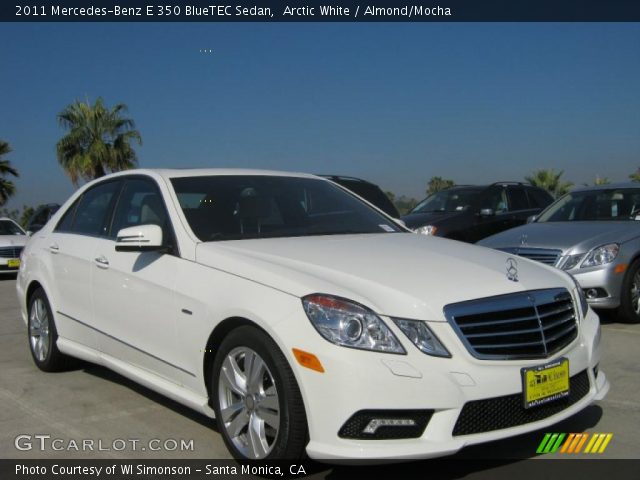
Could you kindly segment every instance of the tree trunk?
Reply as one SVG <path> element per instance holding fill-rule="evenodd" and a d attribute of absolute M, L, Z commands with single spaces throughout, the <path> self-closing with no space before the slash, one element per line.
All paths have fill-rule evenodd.
<path fill-rule="evenodd" d="M 94 169 L 93 175 L 93 179 L 97 179 L 102 177 L 105 175 L 105 171 L 103 167 L 102 163 L 96 163 L 94 166 L 93 171 Z"/>

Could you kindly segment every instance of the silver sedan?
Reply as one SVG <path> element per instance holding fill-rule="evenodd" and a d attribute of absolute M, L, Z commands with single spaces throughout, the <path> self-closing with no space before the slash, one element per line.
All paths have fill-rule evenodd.
<path fill-rule="evenodd" d="M 574 276 L 582 287 L 591 306 L 600 309 L 617 309 L 622 319 L 631 323 L 640 323 L 640 183 L 626 183 L 582 188 L 565 195 L 557 200 L 538 216 L 525 225 L 483 239 L 477 244 L 511 253 L 563 269 Z"/>

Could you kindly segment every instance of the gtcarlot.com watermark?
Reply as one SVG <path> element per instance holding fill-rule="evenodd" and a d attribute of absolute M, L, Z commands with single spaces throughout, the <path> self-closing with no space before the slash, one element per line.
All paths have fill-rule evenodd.
<path fill-rule="evenodd" d="M 71 451 L 84 452 L 107 451 L 154 451 L 161 452 L 194 451 L 194 439 L 155 439 L 145 440 L 130 438 L 118 438 L 110 440 L 96 439 L 66 439 L 53 437 L 47 434 L 22 434 L 15 437 L 14 442 L 15 448 L 20 451 Z"/>

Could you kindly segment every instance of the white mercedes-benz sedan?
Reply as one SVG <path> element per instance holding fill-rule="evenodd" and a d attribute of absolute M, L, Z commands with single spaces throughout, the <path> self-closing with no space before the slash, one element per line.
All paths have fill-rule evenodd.
<path fill-rule="evenodd" d="M 23 248 L 28 239 L 27 233 L 13 220 L 6 217 L 0 218 L 0 274 L 14 274 L 18 272 L 20 261 L 19 259 Z"/>
<path fill-rule="evenodd" d="M 73 357 L 100 364 L 217 420 L 223 439 L 234 457 L 255 459 L 311 457 L 317 459 L 399 459 L 435 457 L 456 452 L 464 446 L 508 437 L 549 426 L 576 413 L 605 395 L 610 385 L 600 368 L 600 325 L 570 275 L 542 264 L 493 250 L 440 238 L 413 234 L 378 209 L 331 181 L 311 175 L 262 171 L 212 170 L 136 170 L 107 176 L 80 188 L 28 243 L 22 255 L 17 288 L 33 361 L 43 371 L 67 368 Z"/>

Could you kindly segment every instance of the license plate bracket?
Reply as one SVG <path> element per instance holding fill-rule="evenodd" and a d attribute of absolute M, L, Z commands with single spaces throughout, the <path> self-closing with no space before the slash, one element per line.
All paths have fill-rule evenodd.
<path fill-rule="evenodd" d="M 549 363 L 533 367 L 521 368 L 523 399 L 524 408 L 528 409 L 567 397 L 570 393 L 569 372 L 569 360 L 566 358 L 561 358 Z"/>

